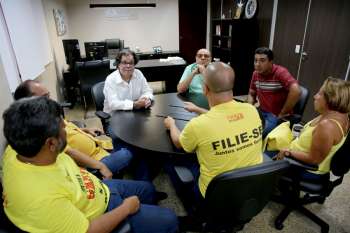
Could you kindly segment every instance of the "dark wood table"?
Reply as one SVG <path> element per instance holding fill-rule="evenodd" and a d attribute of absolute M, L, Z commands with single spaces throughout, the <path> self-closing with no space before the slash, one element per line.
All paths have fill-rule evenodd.
<path fill-rule="evenodd" d="M 163 94 L 155 95 L 154 101 L 150 109 L 143 110 L 123 111 L 116 111 L 112 113 L 111 122 L 111 126 L 116 136 L 126 143 L 137 148 L 148 151 L 169 154 L 183 154 L 184 151 L 179 150 L 174 147 L 169 134 L 164 125 L 164 118 L 169 115 L 174 118 L 179 129 L 182 130 L 188 121 L 197 115 L 195 113 L 191 113 L 185 110 L 183 101 L 190 101 L 201 107 L 208 108 L 208 103 L 206 98 L 200 94 L 195 94 L 179 95 L 176 93 Z"/>

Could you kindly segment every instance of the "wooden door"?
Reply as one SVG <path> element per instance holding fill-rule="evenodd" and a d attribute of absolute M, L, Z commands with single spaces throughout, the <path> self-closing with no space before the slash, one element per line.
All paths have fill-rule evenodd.
<path fill-rule="evenodd" d="M 297 78 L 297 74 L 299 62 L 300 53 L 295 53 L 295 49 L 296 45 L 302 45 L 305 26 L 309 1 L 301 0 L 295 0 L 291 1 L 278 1 L 278 5 L 276 21 L 275 30 L 273 49 L 275 57 L 274 62 L 283 66 L 287 68 L 294 77 Z"/>
<path fill-rule="evenodd" d="M 302 119 L 307 122 L 318 114 L 314 112 L 313 101 L 313 96 L 317 91 L 328 76 L 332 76 L 344 79 L 348 64 L 350 52 L 350 30 L 348 30 L 350 19 L 350 1 L 344 0 L 310 0 L 306 1 L 302 0 L 295 0 L 293 1 L 279 1 L 273 50 L 275 54 L 275 63 L 283 65 L 298 79 L 300 84 L 308 88 L 310 92 L 310 97 Z M 295 53 L 295 45 L 300 45 L 303 49 L 299 53 Z"/>
<path fill-rule="evenodd" d="M 183 58 L 189 63 L 195 62 L 195 54 L 198 49 L 206 47 L 206 39 L 207 17 L 207 0 L 179 0 L 179 42 L 180 52 Z"/>
<path fill-rule="evenodd" d="M 303 85 L 309 88 L 311 95 L 304 114 L 309 120 L 316 115 L 313 109 L 313 100 L 312 96 L 317 92 L 325 79 L 329 76 L 344 79 L 349 61 L 350 51 L 350 32 L 349 28 L 350 16 L 350 1 L 346 0 L 335 0 L 331 1 L 327 0 L 313 0 L 311 5 L 308 25 L 303 52 L 306 54 L 303 58 L 300 67 L 299 82 Z"/>

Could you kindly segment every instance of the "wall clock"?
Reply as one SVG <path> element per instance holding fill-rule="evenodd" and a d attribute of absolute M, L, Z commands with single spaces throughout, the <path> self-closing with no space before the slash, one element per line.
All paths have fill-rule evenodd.
<path fill-rule="evenodd" d="M 245 11 L 245 18 L 250 19 L 254 17 L 257 11 L 257 9 L 258 5 L 257 0 L 249 0 L 246 2 Z"/>

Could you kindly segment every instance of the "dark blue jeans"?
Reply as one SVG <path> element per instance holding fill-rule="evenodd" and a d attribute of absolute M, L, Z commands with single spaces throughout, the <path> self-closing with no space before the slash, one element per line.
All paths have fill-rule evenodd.
<path fill-rule="evenodd" d="M 278 122 L 278 117 L 276 117 L 273 113 L 267 112 L 260 110 L 259 110 L 264 118 L 265 122 L 265 126 L 263 132 L 263 138 L 265 138 L 268 134 L 269 133 L 277 126 Z"/>
<path fill-rule="evenodd" d="M 168 175 L 172 183 L 188 214 L 195 214 L 194 212 L 201 206 L 204 199 L 201 193 L 198 186 L 198 181 L 200 173 L 199 169 L 199 165 L 197 159 L 189 158 L 190 154 L 186 159 L 186 155 L 181 158 L 169 158 L 164 164 L 164 170 Z M 189 169 L 193 177 L 193 181 L 189 185 L 182 182 L 178 176 L 175 170 L 175 166 L 181 166 L 185 167 Z"/>
<path fill-rule="evenodd" d="M 118 150 L 123 149 L 127 150 L 132 154 L 133 158 L 133 168 L 134 166 L 133 172 L 134 180 L 149 181 L 153 180 L 152 179 L 152 175 L 150 169 L 150 164 L 149 166 L 150 161 L 148 161 L 144 155 L 145 152 L 138 150 L 132 146 L 128 145 L 122 141 L 114 134 L 112 129 L 110 125 L 107 130 L 109 135 L 112 139 L 114 150 Z"/>
<path fill-rule="evenodd" d="M 110 211 L 115 208 L 121 205 L 124 199 L 131 196 L 135 195 L 139 198 L 141 203 L 140 208 L 135 214 L 131 215 L 126 219 L 131 225 L 132 232 L 137 233 L 174 233 L 178 231 L 178 225 L 177 218 L 175 214 L 172 210 L 154 205 L 152 205 L 154 202 L 154 198 L 155 188 L 151 183 L 142 181 L 116 180 L 102 180 L 108 187 L 110 191 L 110 198 L 106 212 Z"/>
<path fill-rule="evenodd" d="M 133 157 L 131 152 L 128 149 L 124 148 L 119 149 L 121 150 L 114 151 L 109 155 L 101 159 L 100 161 L 106 165 L 113 174 L 116 174 L 120 172 L 120 171 L 128 166 L 132 158 Z"/>

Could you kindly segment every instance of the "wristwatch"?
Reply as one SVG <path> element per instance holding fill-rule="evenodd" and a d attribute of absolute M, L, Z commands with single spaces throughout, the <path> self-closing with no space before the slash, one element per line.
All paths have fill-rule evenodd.
<path fill-rule="evenodd" d="M 285 152 L 284 150 L 284 156 L 287 157 L 291 157 L 291 153 L 292 154 L 290 150 L 286 150 Z"/>

